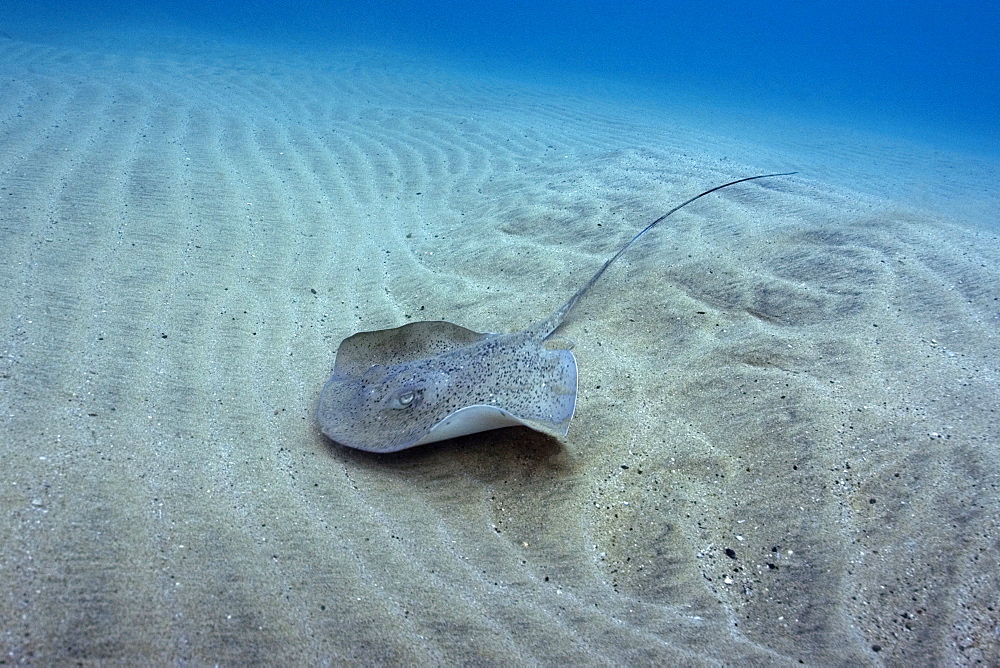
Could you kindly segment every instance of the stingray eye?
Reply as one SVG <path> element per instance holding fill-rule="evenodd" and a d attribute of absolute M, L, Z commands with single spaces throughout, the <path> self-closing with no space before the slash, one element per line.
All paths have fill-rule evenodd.
<path fill-rule="evenodd" d="M 398 392 L 391 397 L 389 403 L 391 408 L 398 409 L 405 409 L 414 407 L 420 404 L 423 390 L 419 389 L 405 389 Z"/>

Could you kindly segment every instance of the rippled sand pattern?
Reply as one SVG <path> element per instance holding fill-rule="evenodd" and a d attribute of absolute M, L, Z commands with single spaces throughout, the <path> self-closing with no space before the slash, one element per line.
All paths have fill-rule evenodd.
<path fill-rule="evenodd" d="M 1000 323 L 1000 241 L 996 233 L 830 184 L 809 173 L 727 189 L 682 211 L 611 270 L 561 332 L 575 341 L 582 379 L 577 415 L 564 445 L 523 429 L 488 432 L 383 458 L 345 450 L 321 438 L 313 411 L 341 339 L 357 331 L 443 318 L 479 331 L 516 331 L 558 307 L 626 238 L 672 205 L 712 185 L 754 173 L 800 167 L 681 125 L 640 124 L 612 106 L 354 53 L 311 59 L 200 48 L 136 55 L 0 40 L 0 324 L 0 504 L 0 640 L 6 661 L 45 664 L 81 661 L 457 664 L 749 664 L 967 663 L 1000 661 L 998 330 Z"/>

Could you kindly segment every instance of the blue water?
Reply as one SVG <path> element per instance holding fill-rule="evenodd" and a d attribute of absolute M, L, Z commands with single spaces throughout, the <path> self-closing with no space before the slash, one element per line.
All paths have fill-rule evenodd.
<path fill-rule="evenodd" d="M 602 78 L 650 99 L 692 97 L 726 108 L 774 111 L 917 139 L 989 157 L 1000 155 L 1000 38 L 1000 3 L 975 0 L 943 3 L 929 0 L 887 3 L 853 0 L 793 2 L 612 2 L 597 0 L 472 2 L 452 0 L 333 3 L 287 0 L 279 2 L 216 0 L 136 3 L 125 7 L 122 2 L 48 2 L 8 0 L 8 32 L 15 33 L 21 25 L 43 26 L 50 30 L 143 26 L 181 27 L 264 45 L 314 49 L 343 42 L 399 52 L 413 51 L 493 74 Z"/>

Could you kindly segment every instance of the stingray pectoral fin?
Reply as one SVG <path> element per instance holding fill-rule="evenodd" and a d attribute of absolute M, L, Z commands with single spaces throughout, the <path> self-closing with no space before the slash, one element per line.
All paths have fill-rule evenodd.
<path fill-rule="evenodd" d="M 334 370 L 336 374 L 359 376 L 372 365 L 391 366 L 430 358 L 468 346 L 491 335 L 477 332 L 446 321 L 421 321 L 389 329 L 359 332 L 343 340 L 337 352 Z"/>
<path fill-rule="evenodd" d="M 485 405 L 475 405 L 462 408 L 452 413 L 431 428 L 430 432 L 412 445 L 418 445 L 435 442 L 471 434 L 505 427 L 523 425 L 535 428 L 526 422 L 519 419 L 507 411 L 495 406 Z"/>
<path fill-rule="evenodd" d="M 538 419 L 525 422 L 532 428 L 554 436 L 558 438 L 565 437 L 574 414 L 578 390 L 578 373 L 575 357 L 570 350 L 564 348 L 551 351 L 547 355 L 550 365 L 545 375 L 544 390 L 539 399 L 537 413 Z"/>
<path fill-rule="evenodd" d="M 568 431 L 569 419 L 562 424 L 556 425 L 536 420 L 519 418 L 505 410 L 489 405 L 473 405 L 456 411 L 434 426 L 429 433 L 413 444 L 413 446 L 426 444 L 495 429 L 514 426 L 524 426 L 556 438 L 565 437 Z"/>

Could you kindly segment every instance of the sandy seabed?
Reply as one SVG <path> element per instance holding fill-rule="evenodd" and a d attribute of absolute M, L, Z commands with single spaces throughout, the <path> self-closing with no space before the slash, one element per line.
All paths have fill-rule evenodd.
<path fill-rule="evenodd" d="M 986 183 L 953 178 L 956 159 L 799 133 L 755 145 L 691 124 L 642 117 L 609 101 L 472 77 L 362 52 L 329 53 L 324 60 L 192 43 L 133 51 L 2 39 L 0 43 L 0 453 L 1 457 L 0 640 L 6 663 L 63 664 L 71 662 L 488 664 L 957 665 L 1000 662 L 1000 352 L 1000 238 L 997 228 L 946 213 L 952 201 L 975 213 Z M 799 175 L 735 186 L 689 206 L 639 244 L 607 274 L 560 332 L 575 342 L 581 377 L 577 414 L 564 443 L 521 429 L 498 430 L 385 457 L 347 450 L 322 438 L 313 414 L 340 340 L 358 331 L 442 318 L 479 331 L 516 331 L 550 313 L 642 225 L 700 190 L 749 174 L 790 169 Z M 889 185 L 881 195 L 871 191 L 881 172 Z"/>

